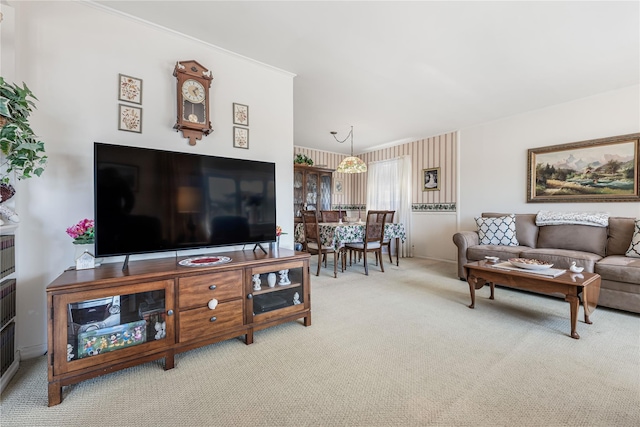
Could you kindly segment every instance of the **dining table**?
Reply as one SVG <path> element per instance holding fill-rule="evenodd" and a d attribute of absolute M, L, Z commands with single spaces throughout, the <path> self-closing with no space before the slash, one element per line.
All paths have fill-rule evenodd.
<path fill-rule="evenodd" d="M 318 224 L 320 239 L 323 246 L 328 246 L 333 247 L 337 252 L 341 249 L 348 243 L 364 242 L 365 230 L 366 222 L 322 222 Z M 403 243 L 406 239 L 406 234 L 404 224 L 400 223 L 385 223 L 384 238 L 386 240 L 396 239 L 396 265 L 399 266 L 399 255 L 400 239 Z M 305 240 L 303 223 L 297 223 L 294 232 L 295 242 L 304 244 Z"/>

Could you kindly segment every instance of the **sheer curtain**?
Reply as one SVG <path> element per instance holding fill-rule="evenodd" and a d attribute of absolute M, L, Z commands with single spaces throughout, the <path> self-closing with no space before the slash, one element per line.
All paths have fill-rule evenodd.
<path fill-rule="evenodd" d="M 411 230 L 411 160 L 411 156 L 403 156 L 398 158 L 368 163 L 366 208 L 370 210 L 395 210 L 394 222 L 405 224 L 406 240 L 401 245 L 399 253 L 401 257 L 412 257 Z"/>

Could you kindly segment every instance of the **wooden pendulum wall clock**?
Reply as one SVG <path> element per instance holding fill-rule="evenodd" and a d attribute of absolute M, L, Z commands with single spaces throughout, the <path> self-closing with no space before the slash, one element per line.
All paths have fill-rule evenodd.
<path fill-rule="evenodd" d="M 195 61 L 185 61 L 177 62 L 173 74 L 177 79 L 177 121 L 173 128 L 178 131 L 182 131 L 184 137 L 189 139 L 189 145 L 195 145 L 196 141 L 209 134 L 213 131 L 210 120 L 209 97 L 209 90 L 213 77 L 211 71 L 205 68 Z"/>

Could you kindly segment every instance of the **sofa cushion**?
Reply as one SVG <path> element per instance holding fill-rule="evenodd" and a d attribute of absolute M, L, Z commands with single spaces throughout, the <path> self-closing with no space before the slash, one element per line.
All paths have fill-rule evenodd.
<path fill-rule="evenodd" d="M 634 229 L 634 233 L 632 237 L 631 242 L 627 251 L 626 252 L 626 256 L 636 258 L 640 258 L 640 219 L 635 221 Z"/>
<path fill-rule="evenodd" d="M 474 246 L 470 246 L 467 250 L 467 259 L 471 261 L 483 260 L 486 256 L 498 257 L 502 260 L 506 260 L 510 258 L 517 258 L 522 251 L 531 249 L 529 247 L 521 246 L 488 245 L 478 245 Z"/>
<path fill-rule="evenodd" d="M 518 246 L 518 241 L 516 237 L 515 219 L 515 215 L 511 215 L 492 218 L 477 217 L 475 220 L 478 227 L 478 233 L 481 244 L 490 245 Z"/>
<path fill-rule="evenodd" d="M 536 259 L 549 262 L 554 264 L 554 268 L 567 269 L 571 266 L 572 262 L 576 262 L 576 265 L 584 268 L 586 272 L 594 272 L 596 262 L 602 259 L 602 257 L 593 253 L 573 250 L 545 248 L 537 248 L 523 251 L 520 255 L 521 258 Z"/>
<path fill-rule="evenodd" d="M 630 246 L 631 240 L 634 233 L 635 219 L 627 217 L 609 217 L 608 237 L 606 255 L 624 255 Z"/>
<path fill-rule="evenodd" d="M 535 248 L 538 236 L 538 226 L 535 224 L 536 214 L 515 214 L 516 232 L 516 237 L 520 245 Z M 509 214 L 488 212 L 481 215 L 484 217 L 495 217 L 506 216 Z"/>
<path fill-rule="evenodd" d="M 596 265 L 595 272 L 601 275 L 604 280 L 616 281 L 634 284 L 640 294 L 640 259 L 627 257 L 618 255 L 609 256 L 599 261 Z"/>
<path fill-rule="evenodd" d="M 585 252 L 590 252 L 598 255 L 602 257 L 606 255 L 607 232 L 607 228 L 582 225 L 551 225 L 539 227 L 537 248 L 545 248 L 562 249 Z"/>

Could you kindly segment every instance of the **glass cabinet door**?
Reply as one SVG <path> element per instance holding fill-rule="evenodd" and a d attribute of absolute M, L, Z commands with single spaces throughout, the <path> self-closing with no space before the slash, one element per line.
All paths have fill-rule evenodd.
<path fill-rule="evenodd" d="M 309 305 L 306 299 L 303 283 L 303 268 L 301 263 L 290 263 L 274 266 L 268 266 L 253 268 L 251 277 L 252 285 L 250 292 L 252 297 L 247 300 L 252 305 L 246 309 L 253 315 L 247 320 L 251 321 L 260 321 L 273 316 L 280 316 L 289 311 L 293 313 Z"/>
<path fill-rule="evenodd" d="M 303 184 L 303 172 L 299 170 L 294 170 L 294 192 L 293 199 L 294 217 L 301 217 L 301 211 L 303 208 L 304 203 Z"/>
<path fill-rule="evenodd" d="M 57 349 L 56 354 L 66 354 L 66 360 L 53 361 L 61 372 L 79 369 L 116 358 L 122 357 L 122 352 L 139 352 L 158 348 L 174 343 L 173 302 L 173 280 L 162 281 L 112 288 L 105 290 L 88 291 L 54 296 L 57 316 L 54 321 L 59 331 L 66 331 L 66 337 L 58 336 L 58 342 L 53 342 Z"/>
<path fill-rule="evenodd" d="M 331 185 L 332 179 L 331 175 L 325 174 L 320 176 L 320 183 L 319 206 L 319 210 L 331 210 Z"/>
<path fill-rule="evenodd" d="M 318 174 L 312 173 L 308 173 L 306 179 L 306 198 L 305 202 L 307 206 L 307 210 L 317 210 L 318 184 Z"/>

